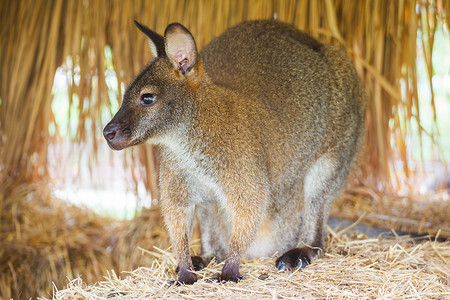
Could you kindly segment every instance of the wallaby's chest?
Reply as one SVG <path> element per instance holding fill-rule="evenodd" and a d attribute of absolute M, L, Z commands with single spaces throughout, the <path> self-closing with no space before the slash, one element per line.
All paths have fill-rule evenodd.
<path fill-rule="evenodd" d="M 221 177 L 221 172 L 217 170 L 215 160 L 213 156 L 205 154 L 199 149 L 194 149 L 189 145 L 180 140 L 171 140 L 164 143 L 162 154 L 168 162 L 167 167 L 172 169 L 177 176 L 181 176 L 188 184 L 190 192 L 193 196 L 192 199 L 196 202 L 206 201 L 213 198 L 221 202 L 227 200 L 223 191 L 223 181 Z"/>

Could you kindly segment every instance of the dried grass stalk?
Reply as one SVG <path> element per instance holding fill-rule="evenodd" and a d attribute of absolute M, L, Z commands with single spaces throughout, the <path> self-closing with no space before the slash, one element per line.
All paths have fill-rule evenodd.
<path fill-rule="evenodd" d="M 274 264 L 276 258 L 266 258 L 244 261 L 240 270 L 247 278 L 239 283 L 211 283 L 206 281 L 219 272 L 223 264 L 212 263 L 197 274 L 199 281 L 193 285 L 173 286 L 169 287 L 168 279 L 174 280 L 176 276 L 174 270 L 176 265 L 171 253 L 157 249 L 145 255 L 152 255 L 157 258 L 151 265 L 118 275 L 111 271 L 103 281 L 88 286 L 80 277 L 71 281 L 66 288 L 59 290 L 55 287 L 53 299 L 152 299 L 159 298 L 170 299 L 175 298 L 194 299 L 367 299 L 445 299 L 450 296 L 450 244 L 431 241 L 418 242 L 406 236 L 393 239 L 371 238 L 356 234 L 340 235 L 333 232 L 333 236 L 328 242 L 325 256 L 304 269 L 291 272 L 277 272 Z"/>

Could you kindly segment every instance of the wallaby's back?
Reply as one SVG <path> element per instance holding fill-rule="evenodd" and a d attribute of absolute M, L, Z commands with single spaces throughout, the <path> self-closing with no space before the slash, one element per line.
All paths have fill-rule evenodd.
<path fill-rule="evenodd" d="M 290 171 L 298 172 L 311 161 L 333 148 L 343 156 L 354 159 L 353 151 L 357 149 L 362 137 L 364 120 L 365 100 L 362 86 L 353 66 L 345 54 L 331 46 L 325 46 L 313 38 L 289 25 L 275 21 L 250 21 L 231 28 L 204 48 L 201 54 L 206 71 L 214 83 L 249 96 L 241 101 L 258 101 L 266 110 L 268 119 L 260 120 L 266 136 L 265 145 L 269 159 L 268 164 L 274 164 L 275 174 L 281 175 L 286 164 L 292 163 L 292 159 L 297 160 L 296 165 L 300 167 Z M 242 103 L 250 108 L 253 103 Z"/>

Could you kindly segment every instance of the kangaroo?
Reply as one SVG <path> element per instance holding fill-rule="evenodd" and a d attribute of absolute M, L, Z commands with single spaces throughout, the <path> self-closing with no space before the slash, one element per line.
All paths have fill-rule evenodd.
<path fill-rule="evenodd" d="M 213 257 L 225 263 L 218 279 L 222 281 L 240 281 L 239 266 L 242 258 L 270 256 L 278 253 L 282 254 L 276 261 L 276 268 L 284 270 L 307 266 L 324 248 L 325 227 L 330 205 L 343 188 L 363 138 L 364 130 L 365 96 L 362 85 L 352 64 L 343 52 L 329 45 L 323 45 L 311 37 L 289 25 L 276 21 L 249 21 L 233 27 L 215 39 L 200 52 L 192 35 L 183 25 L 176 23 L 169 24 L 162 36 L 135 21 L 138 28 L 147 35 L 154 58 L 126 89 L 121 108 L 105 128 L 103 134 L 112 149 L 119 150 L 148 141 L 158 147 L 161 157 L 160 174 L 161 208 L 178 263 L 178 283 L 191 284 L 198 280 L 193 270 L 201 269 Z M 202 256 L 190 256 L 189 241 L 196 216 L 200 222 Z"/>

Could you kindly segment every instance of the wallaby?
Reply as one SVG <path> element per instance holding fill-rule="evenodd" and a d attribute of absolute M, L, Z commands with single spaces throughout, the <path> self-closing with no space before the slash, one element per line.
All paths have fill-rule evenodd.
<path fill-rule="evenodd" d="M 275 265 L 281 270 L 307 266 L 320 253 L 324 246 L 325 226 L 331 203 L 343 188 L 363 137 L 364 129 L 365 94 L 354 67 L 344 53 L 334 47 L 322 44 L 306 34 L 289 25 L 276 21 L 249 21 L 230 29 L 215 39 L 199 53 L 193 36 L 182 24 L 172 23 L 165 30 L 164 37 L 136 22 L 138 28 L 147 35 L 154 58 L 127 88 L 121 108 L 104 130 L 104 136 L 112 149 L 118 150 L 147 141 L 156 145 L 160 152 L 160 184 L 162 212 L 178 262 L 178 283 L 193 284 L 198 278 L 192 270 L 200 269 L 212 257 L 226 261 L 218 280 L 240 281 L 239 264 L 243 258 L 270 256 L 282 252 Z M 201 235 L 202 257 L 190 256 L 189 241 L 196 215 L 199 221 Z"/>

